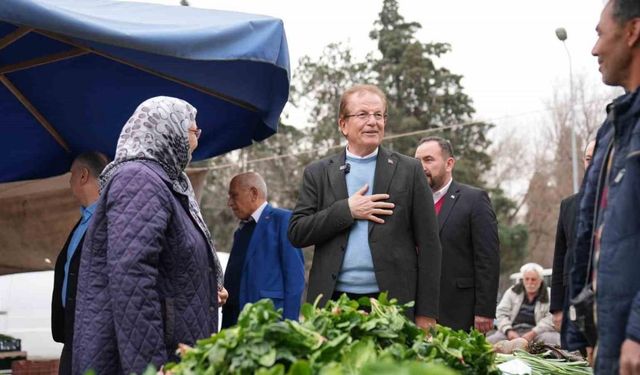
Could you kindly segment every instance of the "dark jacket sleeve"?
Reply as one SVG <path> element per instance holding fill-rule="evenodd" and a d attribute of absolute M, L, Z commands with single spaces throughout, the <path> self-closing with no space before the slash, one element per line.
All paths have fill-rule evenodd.
<path fill-rule="evenodd" d="M 282 263 L 281 267 L 284 279 L 284 309 L 283 314 L 285 319 L 298 320 L 303 292 L 305 284 L 304 257 L 302 252 L 299 248 L 295 248 L 287 238 L 287 225 L 291 214 L 287 212 L 283 215 L 279 230 L 280 244 L 279 248 L 281 253 L 280 258 Z"/>
<path fill-rule="evenodd" d="M 163 247 L 162 243 L 170 215 L 169 211 L 171 194 L 164 183 L 150 171 L 123 169 L 121 173 L 114 176 L 107 192 L 107 214 L 108 226 L 107 267 L 109 271 L 109 290 L 114 317 L 116 339 L 123 373 L 128 374 L 134 372 L 141 373 L 150 362 L 158 366 L 167 362 L 168 352 L 164 340 L 164 326 L 160 299 L 156 287 L 156 281 L 158 277 L 159 255 Z"/>
<path fill-rule="evenodd" d="M 293 245 L 300 248 L 323 243 L 350 227 L 354 222 L 348 203 L 348 199 L 337 200 L 325 209 L 320 208 L 321 181 L 320 181 L 323 171 L 321 164 L 315 163 L 305 169 L 297 203 L 289 223 L 288 236 Z"/>
<path fill-rule="evenodd" d="M 628 321 L 626 327 L 626 337 L 639 343 L 640 343 L 640 292 L 637 292 L 631 304 L 630 312 Z"/>
<path fill-rule="evenodd" d="M 488 195 L 485 191 L 481 191 L 479 199 L 474 203 L 471 214 L 471 232 L 473 247 L 475 282 L 475 301 L 474 315 L 479 316 L 493 318 L 495 317 L 497 298 L 500 265 L 499 242 L 497 220 Z"/>
<path fill-rule="evenodd" d="M 564 230 L 564 225 L 563 221 L 566 214 L 566 200 L 562 200 L 560 208 L 560 211 L 557 224 L 553 262 L 551 288 L 551 293 L 550 310 L 552 313 L 563 310 L 564 294 L 564 285 L 563 278 L 565 263 L 565 259 L 567 251 L 567 235 Z"/>
<path fill-rule="evenodd" d="M 64 264 L 66 261 L 66 249 L 70 240 L 67 240 L 66 246 L 63 247 L 56 261 L 54 275 L 54 283 L 52 295 L 51 314 L 51 322 L 52 336 L 54 341 L 61 343 L 65 343 L 65 318 L 64 309 L 62 305 L 62 298 L 61 293 L 64 275 Z"/>
<path fill-rule="evenodd" d="M 437 319 L 439 315 L 439 302 L 442 254 L 438 231 L 438 225 L 435 213 L 433 198 L 425 176 L 420 164 L 416 159 L 416 163 L 412 163 L 414 167 L 413 176 L 413 204 L 411 208 L 412 226 L 418 254 L 418 275 L 417 279 L 415 313 L 416 316 L 424 316 Z"/>

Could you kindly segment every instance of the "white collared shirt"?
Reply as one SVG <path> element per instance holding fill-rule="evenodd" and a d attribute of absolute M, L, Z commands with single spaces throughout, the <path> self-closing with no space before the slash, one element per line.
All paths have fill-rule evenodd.
<path fill-rule="evenodd" d="M 370 158 L 374 156 L 377 156 L 379 149 L 379 147 L 375 147 L 377 148 L 371 153 L 365 156 L 359 156 L 354 154 L 350 152 L 347 145 L 346 149 L 346 153 L 347 157 L 357 159 L 363 159 Z"/>
<path fill-rule="evenodd" d="M 437 203 L 447 192 L 452 182 L 452 178 L 450 178 L 450 179 L 446 185 L 439 190 L 435 192 L 433 192 L 433 197 L 434 203 Z"/>
<path fill-rule="evenodd" d="M 260 217 L 264 209 L 268 203 L 267 201 L 266 201 L 262 203 L 251 216 L 257 224 Z"/>

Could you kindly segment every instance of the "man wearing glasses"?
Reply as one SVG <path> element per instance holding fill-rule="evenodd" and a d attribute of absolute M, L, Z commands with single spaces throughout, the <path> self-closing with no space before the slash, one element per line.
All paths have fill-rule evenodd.
<path fill-rule="evenodd" d="M 351 88 L 342 95 L 339 110 L 338 126 L 347 141 L 346 149 L 338 154 L 310 164 L 305 169 L 298 200 L 289 224 L 289 238 L 295 247 L 315 246 L 307 299 L 312 302 L 321 294 L 321 305 L 329 299 L 338 299 L 344 292 L 352 298 L 377 296 L 381 292 L 388 292 L 390 298 L 397 298 L 401 304 L 415 300 L 415 306 L 406 313 L 425 329 L 434 324 L 438 314 L 441 251 L 432 195 L 418 160 L 381 148 L 387 118 L 387 104 L 385 95 L 379 88 L 369 85 L 359 85 Z"/>

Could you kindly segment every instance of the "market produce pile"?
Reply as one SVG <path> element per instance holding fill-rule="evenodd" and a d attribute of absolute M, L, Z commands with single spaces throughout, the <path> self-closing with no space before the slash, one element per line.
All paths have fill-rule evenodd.
<path fill-rule="evenodd" d="M 561 374 L 592 374 L 591 368 L 580 358 L 564 357 L 560 359 L 549 358 L 551 354 L 566 353 L 556 348 L 547 349 L 544 345 L 513 345 L 513 354 L 496 354 L 495 350 L 482 334 L 474 330 L 469 333 L 438 326 L 428 336 L 402 313 L 412 304 L 400 305 L 384 293 L 377 299 L 351 300 L 344 295 L 336 301 L 330 301 L 322 308 L 308 304 L 302 306 L 300 322 L 281 319 L 281 311 L 276 311 L 271 300 L 264 299 L 253 304 L 247 304 L 240 315 L 237 325 L 223 330 L 209 338 L 198 341 L 194 347 L 180 346 L 180 363 L 168 363 L 163 369 L 166 373 L 178 375 L 193 374 L 322 375 L 408 375 L 501 374 L 497 365 L 517 359 L 530 367 L 532 375 Z M 144 375 L 157 373 L 151 366 Z M 361 310 L 370 309 L 369 313 Z"/>
<path fill-rule="evenodd" d="M 496 359 L 497 363 L 504 363 L 511 360 L 516 359 L 520 360 L 531 368 L 531 374 L 535 375 L 539 374 L 560 375 L 589 375 L 593 374 L 593 371 L 586 361 L 576 361 L 572 362 L 562 359 L 552 358 L 548 358 L 543 355 L 539 355 L 531 354 L 523 350 L 516 350 L 512 355 L 498 354 Z"/>
<path fill-rule="evenodd" d="M 302 317 L 300 322 L 281 320 L 281 313 L 275 310 L 271 300 L 264 300 L 245 306 L 236 326 L 225 329 L 210 338 L 200 340 L 195 347 L 181 350 L 181 361 L 177 364 L 169 364 L 163 368 L 174 374 L 301 374 L 403 374 L 500 374 L 495 365 L 495 353 L 483 335 L 475 330 L 469 334 L 438 326 L 428 340 L 423 331 L 405 317 L 403 311 L 411 305 L 402 306 L 382 293 L 378 299 L 362 299 L 355 301 L 343 296 L 336 301 L 329 301 L 323 309 L 306 303 L 301 309 Z M 361 312 L 360 307 L 370 308 L 370 313 Z"/>

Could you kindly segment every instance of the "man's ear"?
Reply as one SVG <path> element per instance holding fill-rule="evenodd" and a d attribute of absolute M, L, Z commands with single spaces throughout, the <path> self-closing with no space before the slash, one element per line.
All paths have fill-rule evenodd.
<path fill-rule="evenodd" d="M 89 181 L 90 174 L 88 168 L 84 167 L 82 167 L 81 170 L 81 174 L 80 179 L 83 184 Z"/>
<path fill-rule="evenodd" d="M 258 198 L 259 194 L 258 189 L 255 187 L 250 187 L 250 191 L 253 202 L 254 201 Z"/>
<path fill-rule="evenodd" d="M 338 121 L 338 127 L 341 134 L 346 137 L 346 135 L 344 131 L 344 127 L 346 126 L 346 120 L 342 118 L 339 118 Z"/>
<path fill-rule="evenodd" d="M 449 171 L 453 170 L 453 168 L 455 164 L 455 159 L 453 157 L 449 157 L 448 159 L 447 157 L 446 166 L 447 170 Z"/>
<path fill-rule="evenodd" d="M 630 48 L 640 47 L 639 40 L 640 42 L 640 18 L 635 18 L 629 21 L 628 20 L 627 31 L 627 43 Z"/>

